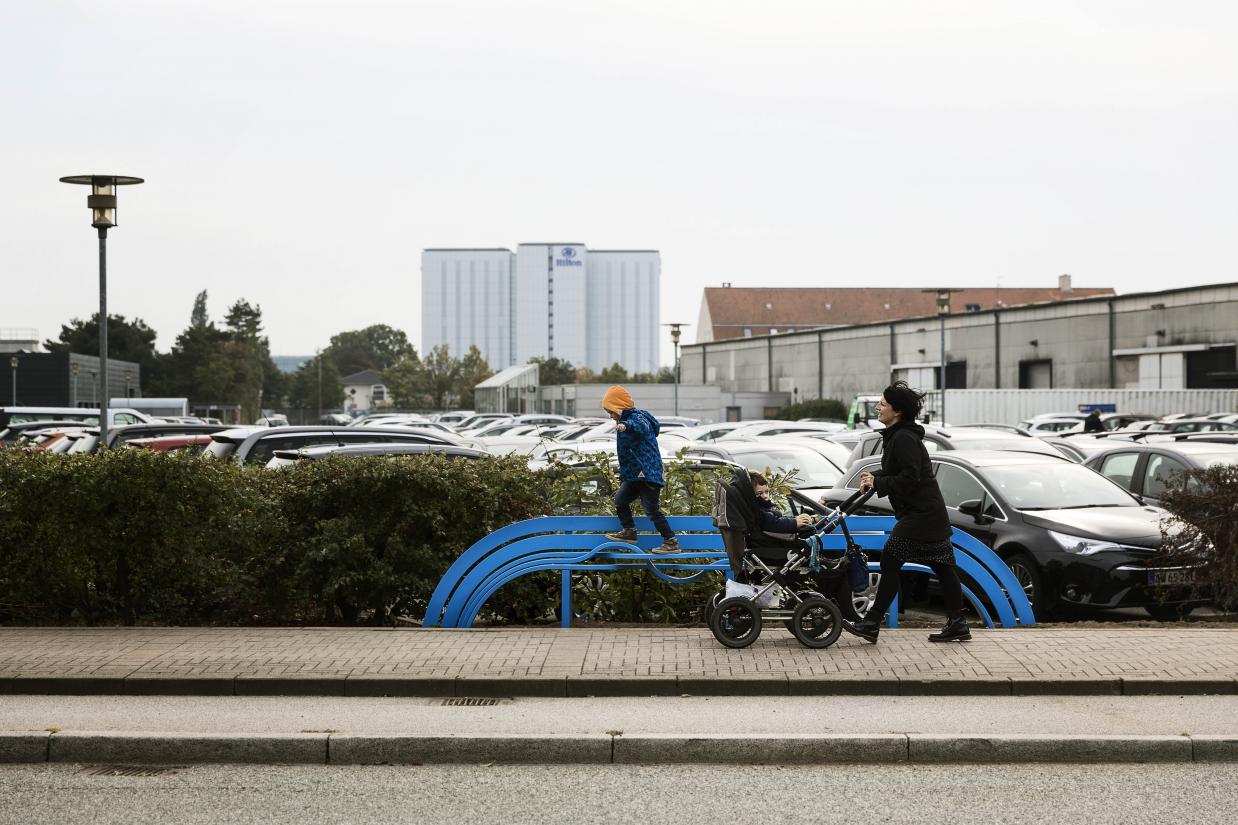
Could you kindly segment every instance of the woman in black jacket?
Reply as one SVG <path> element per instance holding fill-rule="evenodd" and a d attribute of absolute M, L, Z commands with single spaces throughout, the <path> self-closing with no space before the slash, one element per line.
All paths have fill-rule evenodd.
<path fill-rule="evenodd" d="M 878 497 L 889 497 L 897 521 L 881 554 L 880 564 L 881 578 L 875 602 L 864 619 L 854 624 L 843 622 L 844 629 L 872 643 L 878 640 L 880 622 L 898 593 L 900 571 L 904 563 L 924 564 L 932 569 L 941 583 L 948 619 L 942 631 L 929 635 L 930 642 L 970 641 L 970 629 L 962 615 L 962 592 L 950 539 L 952 529 L 940 490 L 933 475 L 928 453 L 923 443 L 924 429 L 916 423 L 924 397 L 900 380 L 885 389 L 877 407 L 878 418 L 884 426 L 881 470 L 861 475 L 861 490 L 874 489 Z"/>

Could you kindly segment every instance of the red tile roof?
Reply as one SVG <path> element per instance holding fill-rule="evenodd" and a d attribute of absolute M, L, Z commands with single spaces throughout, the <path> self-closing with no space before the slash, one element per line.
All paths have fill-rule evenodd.
<path fill-rule="evenodd" d="M 936 315 L 936 295 L 914 288 L 827 287 L 809 288 L 765 288 L 707 287 L 703 298 L 712 330 L 712 340 L 698 334 L 697 342 L 744 337 L 746 328 L 754 336 L 805 329 L 870 323 Z M 969 311 L 968 305 L 977 305 L 982 310 L 1043 302 L 1051 302 L 1116 294 L 1112 288 L 1074 288 L 1065 294 L 1058 288 L 985 288 L 956 289 L 950 297 L 952 314 Z"/>

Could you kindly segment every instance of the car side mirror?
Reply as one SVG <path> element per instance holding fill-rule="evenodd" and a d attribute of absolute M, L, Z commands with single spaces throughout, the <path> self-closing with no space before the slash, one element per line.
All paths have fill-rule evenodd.
<path fill-rule="evenodd" d="M 963 501 L 959 504 L 958 509 L 960 513 L 972 516 L 976 524 L 987 524 L 992 523 L 994 519 L 984 514 L 983 510 L 984 504 L 981 499 L 973 499 Z"/>

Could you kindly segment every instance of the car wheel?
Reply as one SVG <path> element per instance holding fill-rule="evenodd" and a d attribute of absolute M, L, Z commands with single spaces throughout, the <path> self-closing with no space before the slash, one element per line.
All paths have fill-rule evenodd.
<path fill-rule="evenodd" d="M 1024 594 L 1031 605 L 1037 620 L 1047 620 L 1053 613 L 1052 601 L 1045 589 L 1039 567 L 1032 557 L 1024 553 L 1015 553 L 1005 559 L 1007 565 L 1023 590 Z"/>
<path fill-rule="evenodd" d="M 1194 605 L 1171 605 L 1159 604 L 1145 606 L 1145 611 L 1154 619 L 1161 621 L 1179 621 L 1189 615 L 1194 609 Z"/>
<path fill-rule="evenodd" d="M 868 578 L 868 585 L 864 590 L 857 593 L 852 590 L 846 576 L 839 576 L 835 600 L 839 606 L 843 617 L 846 621 L 855 622 L 865 618 L 875 602 L 881 575 L 878 571 L 869 571 Z"/>

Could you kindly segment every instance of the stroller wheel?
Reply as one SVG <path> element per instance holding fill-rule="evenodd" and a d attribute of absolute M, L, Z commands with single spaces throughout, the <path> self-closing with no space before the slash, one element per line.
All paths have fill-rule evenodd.
<path fill-rule="evenodd" d="M 708 599 L 703 608 L 704 621 L 709 626 L 711 617 L 718 604 L 725 598 L 725 591 L 719 591 L 714 594 Z"/>
<path fill-rule="evenodd" d="M 761 631 L 761 623 L 760 612 L 752 600 L 741 597 L 725 598 L 717 604 L 710 617 L 710 627 L 716 639 L 725 646 L 732 648 L 742 648 L 754 643 Z"/>
<path fill-rule="evenodd" d="M 840 636 L 842 629 L 842 618 L 840 610 L 834 602 L 823 598 L 808 598 L 796 607 L 791 622 L 791 631 L 802 644 L 811 648 L 825 648 L 833 644 Z"/>
<path fill-rule="evenodd" d="M 803 590 L 795 592 L 799 601 L 791 604 L 784 605 L 784 609 L 790 609 L 796 604 L 814 598 L 820 599 L 825 597 L 821 593 L 811 590 Z M 788 619 L 782 622 L 787 631 L 794 634 L 793 621 Z"/>

